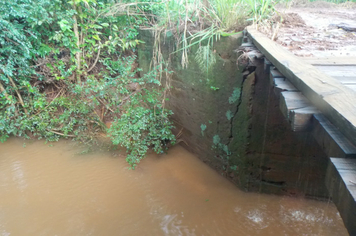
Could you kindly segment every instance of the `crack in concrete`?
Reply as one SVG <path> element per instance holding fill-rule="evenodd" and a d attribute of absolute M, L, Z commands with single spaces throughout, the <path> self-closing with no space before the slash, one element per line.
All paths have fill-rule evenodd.
<path fill-rule="evenodd" d="M 242 74 L 243 73 L 248 71 L 249 72 L 248 74 L 244 74 L 240 87 L 240 95 L 238 100 L 238 104 L 236 105 L 236 109 L 231 119 L 230 120 L 230 131 L 229 140 L 226 145 L 229 146 L 233 138 L 233 123 L 236 116 L 239 111 L 240 105 L 242 104 L 242 100 L 244 84 L 248 76 L 254 72 L 256 68 L 257 67 L 247 67 L 243 70 Z"/>

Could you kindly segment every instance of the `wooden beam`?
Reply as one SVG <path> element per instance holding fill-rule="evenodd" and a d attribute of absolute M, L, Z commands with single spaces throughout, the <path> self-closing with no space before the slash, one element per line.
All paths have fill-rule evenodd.
<path fill-rule="evenodd" d="M 317 142 L 328 156 L 344 158 L 356 157 L 356 147 L 333 125 L 321 114 L 315 114 L 313 117 L 313 128 L 312 133 Z"/>
<path fill-rule="evenodd" d="M 273 87 L 274 83 L 274 79 L 277 78 L 286 78 L 276 69 L 271 67 L 270 70 L 269 75 L 270 81 L 270 83 Z"/>
<path fill-rule="evenodd" d="M 334 78 L 325 74 L 310 64 L 295 56 L 290 52 L 278 45 L 252 27 L 247 27 L 248 33 L 255 45 L 280 72 L 298 89 L 302 92 L 304 96 L 308 98 L 313 104 L 316 107 L 353 143 L 356 144 L 356 93 L 352 90 L 344 86 Z"/>
<path fill-rule="evenodd" d="M 290 115 L 290 121 L 292 128 L 293 131 L 296 132 L 308 131 L 312 130 L 313 122 L 313 115 L 321 112 L 318 109 L 313 106 L 309 106 L 307 107 L 291 110 Z"/>
<path fill-rule="evenodd" d="M 310 103 L 289 81 L 284 78 L 274 78 L 274 92 L 276 96 L 281 97 L 282 92 L 296 92 L 294 93 L 284 93 L 281 100 L 284 99 L 284 101 L 280 101 L 280 106 L 281 110 L 284 115 L 289 121 L 291 125 L 292 130 L 295 132 L 310 131 L 312 127 L 312 118 L 314 114 L 321 113 L 318 109 L 310 105 Z"/>
<path fill-rule="evenodd" d="M 343 66 L 356 66 L 356 57 L 305 57 L 301 59 L 310 64 L 318 66 L 318 65 L 323 66 L 329 65 L 330 66 L 334 65 Z"/>
<path fill-rule="evenodd" d="M 246 43 L 242 43 L 240 47 L 238 48 L 242 48 L 249 47 L 255 48 L 254 44 L 252 42 L 248 42 Z"/>
<path fill-rule="evenodd" d="M 289 120 L 290 120 L 290 112 L 293 110 L 302 108 L 306 107 L 311 106 L 311 105 L 307 99 L 299 92 L 291 92 L 285 91 L 287 92 L 282 92 L 280 98 L 280 109 L 283 115 Z"/>
<path fill-rule="evenodd" d="M 264 69 L 266 73 L 270 73 L 270 68 L 272 65 L 272 63 L 265 58 L 264 59 Z"/>
<path fill-rule="evenodd" d="M 280 94 L 285 91 L 294 92 L 298 92 L 298 88 L 297 90 L 289 81 L 284 78 L 274 78 L 273 83 L 274 81 L 274 92 L 279 98 L 280 96 Z"/>
<path fill-rule="evenodd" d="M 356 159 L 330 158 L 328 165 L 326 174 L 325 183 L 334 202 L 339 212 L 350 235 L 356 235 Z"/>

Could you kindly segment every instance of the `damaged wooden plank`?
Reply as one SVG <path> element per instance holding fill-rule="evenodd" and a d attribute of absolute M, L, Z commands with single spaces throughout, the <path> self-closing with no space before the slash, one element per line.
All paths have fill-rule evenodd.
<path fill-rule="evenodd" d="M 280 109 L 283 115 L 289 120 L 290 120 L 290 112 L 293 110 L 311 106 L 311 105 L 307 99 L 299 92 L 291 92 L 285 91 L 287 92 L 281 92 L 280 101 Z"/>
<path fill-rule="evenodd" d="M 290 115 L 290 121 L 292 129 L 295 132 L 299 132 L 308 131 L 312 130 L 313 124 L 313 115 L 321 112 L 315 107 L 313 106 L 309 106 L 307 107 L 291 110 Z"/>
<path fill-rule="evenodd" d="M 356 174 L 356 159 L 334 158 L 330 158 L 329 161 L 326 173 L 325 183 L 328 190 L 339 212 L 350 235 L 356 235 Z"/>
<path fill-rule="evenodd" d="M 344 158 L 356 158 L 356 147 L 326 118 L 321 114 L 315 114 L 313 117 L 313 128 L 312 133 L 317 142 L 328 156 Z"/>

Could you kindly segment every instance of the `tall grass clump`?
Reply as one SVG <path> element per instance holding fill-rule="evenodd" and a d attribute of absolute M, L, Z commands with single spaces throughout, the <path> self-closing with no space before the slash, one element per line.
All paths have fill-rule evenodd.
<path fill-rule="evenodd" d="M 267 19 L 273 15 L 276 11 L 274 7 L 278 2 L 271 0 L 244 0 L 245 5 L 246 3 L 247 16 L 251 18 L 246 19 L 249 20 L 253 22 L 253 24 L 257 24 L 262 22 L 262 21 Z"/>
<path fill-rule="evenodd" d="M 245 9 L 244 4 L 241 0 L 211 0 L 210 3 L 212 7 L 213 14 L 215 14 L 219 20 L 220 22 L 221 28 L 226 30 L 228 31 L 233 29 L 233 27 L 243 26 L 244 25 L 244 21 L 246 17 L 246 13 Z"/>
<path fill-rule="evenodd" d="M 275 13 L 274 6 L 276 2 L 273 0 L 179 0 L 175 1 L 169 0 L 144 0 L 128 6 L 135 10 L 131 11 L 131 15 L 138 12 L 146 17 L 146 26 L 149 25 L 155 32 L 155 46 L 153 66 L 162 63 L 163 58 L 159 46 L 156 42 L 161 42 L 160 36 L 174 36 L 176 43 L 176 51 L 173 53 L 180 53 L 182 68 L 187 67 L 189 63 L 188 54 L 192 46 L 198 46 L 196 53 L 195 58 L 203 72 L 208 72 L 210 67 L 214 64 L 216 60 L 213 51 L 213 43 L 222 37 L 231 35 L 239 32 L 250 23 L 259 24 Z M 116 4 L 111 11 L 113 13 L 123 11 L 122 4 Z"/>

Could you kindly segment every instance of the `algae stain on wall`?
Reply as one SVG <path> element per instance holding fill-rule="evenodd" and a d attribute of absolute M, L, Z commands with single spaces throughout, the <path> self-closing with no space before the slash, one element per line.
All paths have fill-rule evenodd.
<path fill-rule="evenodd" d="M 326 192 L 321 174 L 323 170 L 322 156 L 314 146 L 311 138 L 305 134 L 293 134 L 279 112 L 276 100 L 272 97 L 269 116 L 266 111 L 268 96 L 269 81 L 263 69 L 263 65 L 260 61 L 256 67 L 256 71 L 246 77 L 242 76 L 243 68 L 236 65 L 237 56 L 233 51 L 241 45 L 243 35 L 235 35 L 234 37 L 222 38 L 222 40 L 214 44 L 216 63 L 207 73 L 202 71 L 195 59 L 197 47 L 191 49 L 189 56 L 190 64 L 188 68 L 182 68 L 178 54 L 170 54 L 176 50 L 173 37 L 167 38 L 161 45 L 164 60 L 170 62 L 172 88 L 167 95 L 169 99 L 166 106 L 174 112 L 172 119 L 176 126 L 175 134 L 181 132 L 186 148 L 197 155 L 203 161 L 232 180 L 243 189 L 257 191 L 280 194 L 287 194 L 295 192 L 305 192 L 310 195 L 322 195 Z M 154 55 L 153 50 L 153 35 L 148 31 L 143 31 L 140 38 L 147 43 L 139 45 L 138 56 L 140 66 L 144 72 L 149 70 L 150 61 Z M 265 138 L 266 146 L 265 151 L 261 147 Z M 297 173 L 304 173 L 300 178 Z M 298 143 L 301 139 L 308 141 Z M 298 144 L 298 148 L 294 148 L 294 144 Z"/>
<path fill-rule="evenodd" d="M 232 94 L 229 98 L 228 101 L 230 104 L 234 104 L 236 102 L 240 99 L 241 92 L 241 88 L 236 87 L 236 89 L 235 87 Z"/>
<path fill-rule="evenodd" d="M 190 145 L 185 147 L 199 156 L 199 158 L 220 172 L 225 173 L 226 160 L 222 160 L 218 156 L 220 152 L 217 149 L 211 150 L 213 146 L 213 136 L 218 135 L 220 139 L 221 152 L 226 154 L 230 153 L 228 146 L 231 134 L 231 121 L 236 111 L 236 104 L 240 96 L 241 91 L 240 89 L 243 78 L 242 73 L 243 67 L 236 65 L 238 54 L 234 51 L 241 45 L 242 39 L 242 34 L 238 34 L 231 37 L 222 37 L 220 41 L 214 43 L 213 48 L 209 48 L 210 52 L 214 52 L 214 57 L 215 63 L 208 70 L 202 71 L 201 61 L 197 60 L 197 55 L 198 45 L 190 48 L 189 57 L 189 64 L 188 68 L 182 68 L 181 63 L 181 59 L 179 53 L 170 54 L 176 50 L 173 36 L 162 41 L 161 45 L 163 56 L 166 61 L 170 59 L 170 66 L 169 70 L 173 71 L 171 79 L 171 86 L 173 87 L 168 94 L 169 100 L 166 104 L 168 108 L 173 110 L 174 114 L 172 118 L 176 126 L 176 134 L 182 129 L 182 135 L 180 138 Z M 153 56 L 153 38 L 151 33 L 147 31 L 142 31 L 140 35 L 145 44 L 140 44 L 138 50 L 138 56 L 140 67 L 144 70 L 148 70 L 150 60 Z"/>

